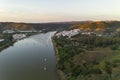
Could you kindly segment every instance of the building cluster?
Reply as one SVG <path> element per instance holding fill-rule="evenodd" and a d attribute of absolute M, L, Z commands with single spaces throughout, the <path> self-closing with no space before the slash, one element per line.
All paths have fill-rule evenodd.
<path fill-rule="evenodd" d="M 68 36 L 70 38 L 75 35 L 79 34 L 81 30 L 79 29 L 73 29 L 75 30 L 64 31 L 57 33 L 56 34 L 57 37 L 64 36 Z"/>
<path fill-rule="evenodd" d="M 13 39 L 16 40 L 22 39 L 25 38 L 27 33 L 38 32 L 35 30 L 14 30 L 10 29 L 9 31 L 9 29 L 7 30 L 2 31 L 3 34 L 12 34 Z"/>
<path fill-rule="evenodd" d="M 11 34 L 16 32 L 13 30 L 4 30 L 3 33 L 10 33 Z"/>
<path fill-rule="evenodd" d="M 4 39 L 0 39 L 0 42 L 4 41 Z"/>
<path fill-rule="evenodd" d="M 13 37 L 14 40 L 17 40 L 25 38 L 27 36 L 24 34 L 14 34 Z"/>
<path fill-rule="evenodd" d="M 10 34 L 18 32 L 25 33 L 38 32 L 35 30 L 5 30 L 1 33 L 9 33 Z"/>
<path fill-rule="evenodd" d="M 105 34 L 103 33 L 97 33 L 93 31 L 85 31 L 81 29 L 72 29 L 74 30 L 64 31 L 63 31 L 56 33 L 56 35 L 59 39 L 60 36 L 68 36 L 66 37 L 70 38 L 75 35 L 79 34 L 84 35 L 90 35 L 103 36 L 110 36 L 114 34 L 112 33 L 108 33 L 110 34 L 106 33 Z"/>

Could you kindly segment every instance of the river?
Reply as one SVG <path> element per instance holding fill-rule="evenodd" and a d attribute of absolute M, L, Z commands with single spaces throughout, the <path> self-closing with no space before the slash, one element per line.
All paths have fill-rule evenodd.
<path fill-rule="evenodd" d="M 29 38 L 24 39 L 17 42 L 12 46 L 6 49 L 1 52 L 0 53 L 0 80 L 57 80 L 56 67 L 56 60 L 54 48 L 52 43 L 51 38 L 54 34 L 54 32 L 49 32 L 47 33 L 43 33 L 29 37 Z"/>

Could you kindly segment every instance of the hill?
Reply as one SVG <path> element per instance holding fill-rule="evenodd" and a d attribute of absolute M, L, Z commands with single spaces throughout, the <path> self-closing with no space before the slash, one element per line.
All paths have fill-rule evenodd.
<path fill-rule="evenodd" d="M 120 31 L 120 21 L 99 21 L 95 22 L 91 21 L 75 21 L 71 22 L 62 22 L 46 23 L 23 23 L 7 22 L 0 22 L 0 30 L 8 29 L 23 30 L 42 30 L 49 31 L 60 30 L 71 29 L 75 29 L 77 28 L 82 29 L 86 31 L 100 31 L 98 32 L 105 31 L 111 31 L 109 32 L 114 31 Z"/>
<path fill-rule="evenodd" d="M 9 29 L 22 30 L 43 30 L 47 31 L 60 30 L 68 29 L 70 25 L 71 26 L 82 22 L 62 22 L 48 23 L 21 23 L 7 22 L 0 22 L 0 30 Z"/>
<path fill-rule="evenodd" d="M 7 22 L 1 22 L 0 24 L 0 28 L 1 30 L 5 29 L 9 29 L 22 30 L 33 30 L 34 29 L 31 25 L 24 23 L 19 23 Z"/>
<path fill-rule="evenodd" d="M 100 31 L 111 31 L 109 32 L 114 31 L 120 31 L 120 22 L 118 21 L 96 21 L 98 22 L 89 21 L 91 22 L 87 22 L 82 24 L 76 24 L 69 28 L 72 29 L 82 29 L 86 31 L 97 31 L 95 32 Z"/>

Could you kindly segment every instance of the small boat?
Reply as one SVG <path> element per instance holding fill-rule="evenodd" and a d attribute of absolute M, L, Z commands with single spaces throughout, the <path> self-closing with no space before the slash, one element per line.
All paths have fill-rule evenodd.
<path fill-rule="evenodd" d="M 45 57 L 44 61 L 46 62 L 47 60 Z"/>
<path fill-rule="evenodd" d="M 48 68 L 44 67 L 44 71 L 48 70 L 46 69 Z"/>

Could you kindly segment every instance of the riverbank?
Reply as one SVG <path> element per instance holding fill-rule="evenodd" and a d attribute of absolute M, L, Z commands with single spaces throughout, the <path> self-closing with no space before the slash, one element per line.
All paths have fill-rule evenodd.
<path fill-rule="evenodd" d="M 58 63 L 60 59 L 59 54 L 59 53 L 58 49 L 57 44 L 54 39 L 54 35 L 51 39 L 53 44 L 55 53 L 56 59 L 56 65 L 57 69 L 56 73 L 57 71 L 58 80 L 66 80 L 65 75 L 59 68 L 58 70 L 59 64 L 60 63 Z"/>
<path fill-rule="evenodd" d="M 5 39 L 4 40 L 0 42 L 0 52 L 5 49 L 9 47 L 9 46 L 14 44 L 15 42 L 12 37 L 12 34 L 6 34 L 0 33 L 1 36 L 0 37 L 1 39 Z"/>
<path fill-rule="evenodd" d="M 8 42 L 1 46 L 0 47 L 0 52 L 5 49 L 9 47 L 10 46 L 11 46 L 17 41 L 11 41 L 13 42 Z"/>
<path fill-rule="evenodd" d="M 0 43 L 0 52 L 5 49 L 11 46 L 16 42 L 19 40 L 13 40 L 12 35 L 14 34 L 9 34 L 9 37 L 8 34 L 3 34 L 5 38 L 5 40 Z M 28 34 L 25 38 L 19 39 L 21 40 L 29 37 L 33 35 L 40 34 L 38 33 L 28 33 Z"/>
<path fill-rule="evenodd" d="M 56 63 L 58 63 L 59 59 L 60 61 L 59 56 L 58 49 L 57 48 L 55 40 L 54 42 L 54 37 L 51 38 L 53 44 L 55 53 L 56 59 L 57 60 Z"/>
<path fill-rule="evenodd" d="M 119 56 L 120 54 L 120 46 L 115 44 L 119 44 L 120 39 L 118 38 L 114 39 L 116 38 L 103 37 L 91 36 L 86 36 L 79 35 L 75 36 L 70 39 L 69 39 L 65 37 L 58 37 L 60 38 L 54 37 L 52 38 L 54 47 L 55 49 L 57 61 L 57 73 L 59 80 L 94 80 L 118 80 L 119 76 L 117 78 L 116 75 L 120 75 L 117 70 L 119 69 L 120 65 L 120 59 L 116 56 Z M 108 40 L 112 41 L 111 42 L 110 44 Z M 89 41 L 87 40 L 90 39 Z"/>

